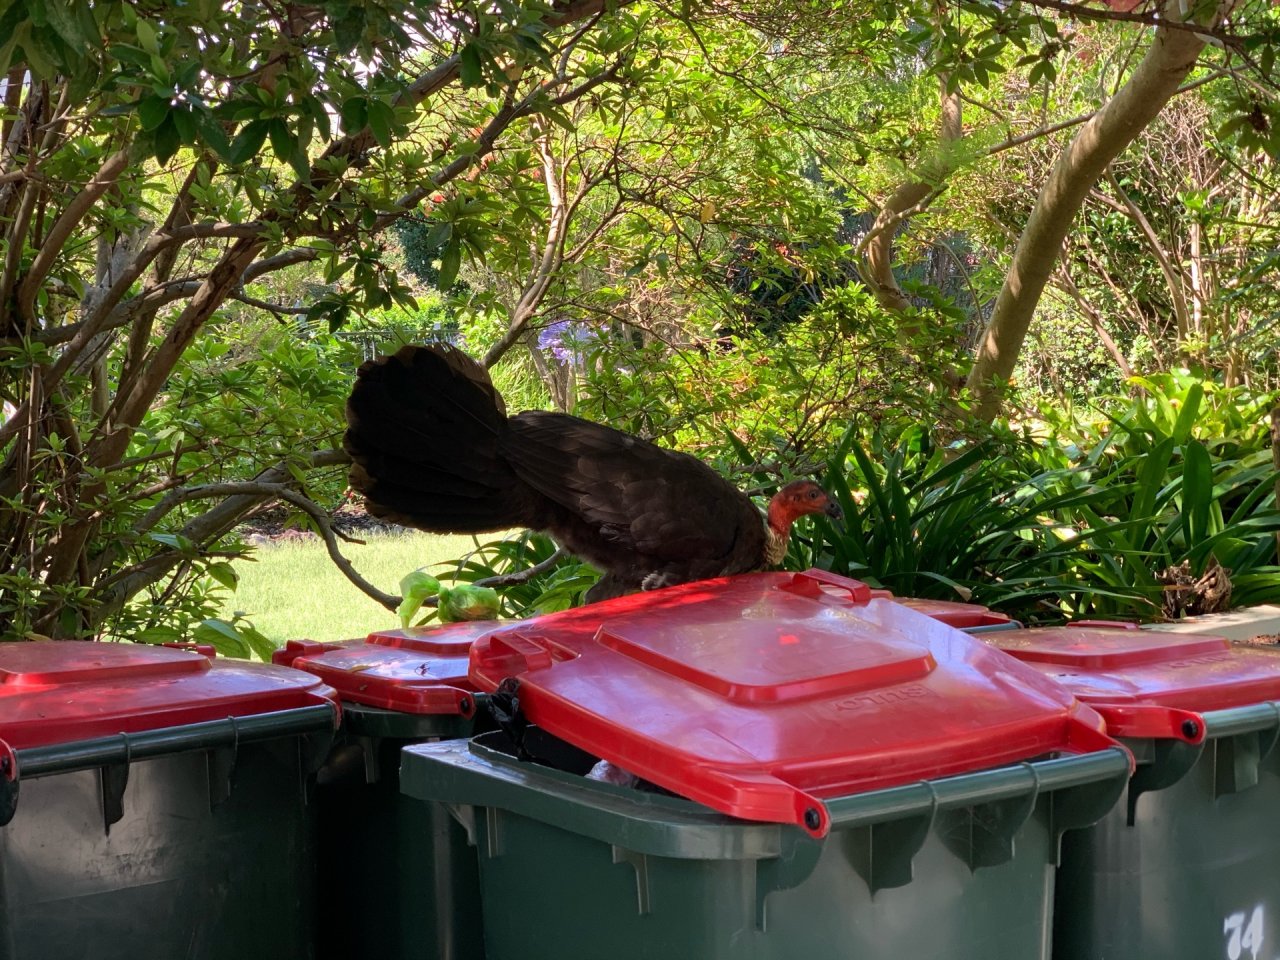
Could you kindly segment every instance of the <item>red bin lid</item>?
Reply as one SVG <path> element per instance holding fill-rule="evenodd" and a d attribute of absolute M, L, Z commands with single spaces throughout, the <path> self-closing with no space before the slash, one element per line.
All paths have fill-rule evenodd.
<path fill-rule="evenodd" d="M 471 653 L 472 677 L 481 689 L 493 691 L 507 678 L 517 677 L 520 705 L 527 718 L 551 733 L 665 788 L 745 819 L 796 823 L 821 836 L 830 825 L 823 799 L 1062 753 L 1083 753 L 1115 745 L 1102 734 L 1101 718 L 1043 675 L 960 631 L 881 596 L 859 582 L 824 574 L 761 573 L 694 583 L 607 601 L 526 622 L 476 641 Z"/>
<path fill-rule="evenodd" d="M 961 602 L 907 597 L 894 597 L 895 602 L 956 628 L 968 628 L 1005 625 L 1011 623 L 1011 618 L 1006 614 L 994 611 L 982 605 Z"/>
<path fill-rule="evenodd" d="M 1159 716 L 1160 709 L 1201 713 L 1280 699 L 1280 652 L 1234 645 L 1225 637 L 1144 630 L 1127 623 L 1097 624 L 1027 629 L 987 635 L 985 641 L 1032 665 L 1101 711 L 1114 735 L 1161 736 L 1161 730 L 1149 720 L 1140 724 L 1144 706 L 1148 718 Z M 1162 734 L 1182 737 L 1176 730 Z"/>
<path fill-rule="evenodd" d="M 894 596 L 892 591 L 884 589 L 871 589 L 871 596 L 887 598 L 956 628 L 967 629 L 978 627 L 1003 626 L 1013 623 L 1012 618 L 1006 614 L 990 610 L 987 606 L 965 602 Z M 828 584 L 848 583 L 849 579 L 817 569 L 806 570 L 806 575 Z"/>
<path fill-rule="evenodd" d="M 15 749 L 54 744 L 311 706 L 329 702 L 336 708 L 336 694 L 315 677 L 269 665 L 210 658 L 201 653 L 144 644 L 70 641 L 0 644 L 0 739 Z"/>
<path fill-rule="evenodd" d="M 474 640 L 497 629 L 493 621 L 452 624 L 435 628 L 416 628 L 371 633 L 365 640 L 330 643 L 292 640 L 273 656 L 273 660 L 313 674 L 337 690 L 344 701 L 419 715 L 455 714 L 470 717 L 475 711 L 474 687 L 468 677 L 469 651 Z"/>

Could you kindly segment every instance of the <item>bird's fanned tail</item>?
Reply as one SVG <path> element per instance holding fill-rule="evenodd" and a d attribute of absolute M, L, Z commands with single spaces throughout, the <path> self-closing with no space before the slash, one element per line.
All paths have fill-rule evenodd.
<path fill-rule="evenodd" d="M 506 427 L 505 405 L 482 367 L 456 349 L 436 345 L 430 349 L 410 347 L 362 365 L 347 405 L 348 428 L 343 443 L 354 463 L 350 476 L 352 487 L 365 495 L 370 513 L 394 522 L 437 532 L 477 533 L 534 525 L 537 518 L 530 494 L 499 454 L 499 440 Z"/>

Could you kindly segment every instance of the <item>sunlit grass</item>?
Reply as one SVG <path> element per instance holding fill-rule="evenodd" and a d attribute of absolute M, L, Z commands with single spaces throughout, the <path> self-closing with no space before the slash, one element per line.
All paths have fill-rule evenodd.
<path fill-rule="evenodd" d="M 255 560 L 235 563 L 240 582 L 237 591 L 228 597 L 220 615 L 227 618 L 241 610 L 260 631 L 279 645 L 290 639 L 335 640 L 363 636 L 371 631 L 398 626 L 397 616 L 360 591 L 335 567 L 320 540 L 297 540 L 259 547 Z M 475 540 L 469 536 L 449 536 L 412 532 L 403 534 L 370 535 L 364 545 L 341 543 L 342 552 L 365 578 L 387 593 L 398 594 L 399 579 L 415 568 L 454 560 L 474 548 Z"/>

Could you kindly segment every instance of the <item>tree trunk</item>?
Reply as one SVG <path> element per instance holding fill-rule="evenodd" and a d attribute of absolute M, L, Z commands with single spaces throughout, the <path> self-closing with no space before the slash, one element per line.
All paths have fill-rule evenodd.
<path fill-rule="evenodd" d="M 959 93 L 946 91 L 947 76 L 939 78 L 940 92 L 940 117 L 939 142 L 934 152 L 918 170 L 915 178 L 899 186 L 885 203 L 869 231 L 864 244 L 860 275 L 883 308 L 902 316 L 912 305 L 900 287 L 893 272 L 895 238 L 909 219 L 923 207 L 951 172 L 954 164 L 953 146 L 963 136 L 962 105 Z M 907 338 L 913 331 L 903 327 L 902 334 Z"/>
<path fill-rule="evenodd" d="M 1149 49 L 1127 82 L 1093 118 L 1086 123 L 1058 159 L 1040 193 L 1022 233 L 992 315 L 982 337 L 967 384 L 976 401 L 974 413 L 988 422 L 999 413 L 1001 387 L 1009 381 L 1038 302 L 1058 259 L 1065 238 L 1080 207 L 1109 164 L 1149 125 L 1191 72 L 1206 40 L 1187 29 L 1158 28 Z"/>

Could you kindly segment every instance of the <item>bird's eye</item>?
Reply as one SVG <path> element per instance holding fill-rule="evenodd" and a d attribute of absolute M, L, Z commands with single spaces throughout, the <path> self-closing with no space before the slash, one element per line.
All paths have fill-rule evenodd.
<path fill-rule="evenodd" d="M 818 490 L 810 490 L 808 495 L 810 499 L 818 499 Z"/>

